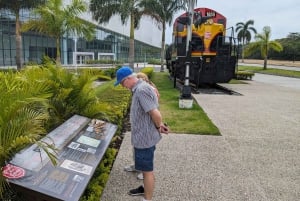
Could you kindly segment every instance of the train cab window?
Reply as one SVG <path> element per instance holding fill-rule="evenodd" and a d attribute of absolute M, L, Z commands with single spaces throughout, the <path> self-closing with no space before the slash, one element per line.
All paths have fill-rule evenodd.
<path fill-rule="evenodd" d="M 219 19 L 218 18 L 217 23 L 225 25 L 226 21 L 225 23 L 225 19 Z"/>
<path fill-rule="evenodd" d="M 212 41 L 210 45 L 210 51 L 216 51 L 218 47 L 222 46 L 223 42 L 223 37 L 219 35 L 217 35 Z"/>
<path fill-rule="evenodd" d="M 214 38 L 211 43 L 210 46 L 210 51 L 216 51 L 217 49 L 217 38 Z"/>
<path fill-rule="evenodd" d="M 204 47 L 203 40 L 197 36 L 193 36 L 192 39 L 191 46 L 192 44 L 192 51 L 203 51 L 204 49 Z"/>
<path fill-rule="evenodd" d="M 182 38 L 183 37 L 175 37 L 176 43 L 177 44 L 182 44 L 183 43 Z"/>
<path fill-rule="evenodd" d="M 177 27 L 176 28 L 177 32 L 180 32 L 184 31 L 184 24 L 178 23 L 177 22 Z"/>

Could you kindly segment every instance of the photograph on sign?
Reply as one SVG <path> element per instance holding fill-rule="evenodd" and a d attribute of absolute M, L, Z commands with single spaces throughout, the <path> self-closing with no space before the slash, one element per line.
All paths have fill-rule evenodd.
<path fill-rule="evenodd" d="M 96 139 L 85 136 L 80 136 L 78 140 L 77 141 L 77 142 L 88 145 L 94 147 L 98 147 L 101 141 L 102 140 L 96 140 Z"/>
<path fill-rule="evenodd" d="M 80 144 L 75 142 L 71 142 L 68 146 L 68 148 L 75 149 L 77 149 L 80 145 Z"/>
<path fill-rule="evenodd" d="M 92 171 L 93 167 L 91 166 L 80 163 L 74 161 L 68 160 L 64 160 L 64 161 L 61 165 L 61 167 L 71 170 L 81 173 L 88 175 L 90 175 Z"/>

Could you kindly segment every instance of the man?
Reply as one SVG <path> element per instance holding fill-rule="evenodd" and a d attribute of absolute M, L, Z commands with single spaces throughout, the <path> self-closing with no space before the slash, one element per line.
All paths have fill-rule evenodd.
<path fill-rule="evenodd" d="M 158 100 L 159 100 L 160 95 L 158 90 L 153 82 L 151 82 L 146 74 L 142 72 L 138 72 L 136 75 L 137 78 L 140 79 L 141 79 L 148 83 L 154 90 L 157 96 Z M 145 179 L 143 177 L 143 173 L 136 170 L 135 171 L 135 166 L 134 164 L 132 165 L 128 165 L 124 167 L 124 170 L 128 172 L 138 172 L 137 179 L 141 180 Z M 134 160 L 134 148 L 133 150 L 133 162 Z"/>
<path fill-rule="evenodd" d="M 144 193 L 143 201 L 151 201 L 153 195 L 155 179 L 153 170 L 154 152 L 157 144 L 161 138 L 161 133 L 168 134 L 169 130 L 167 126 L 162 123 L 162 117 L 160 112 L 158 109 L 158 99 L 156 94 L 152 87 L 147 83 L 137 78 L 130 67 L 123 66 L 116 72 L 117 80 L 115 86 L 119 84 L 132 91 L 132 101 L 130 109 L 131 134 L 131 142 L 134 148 L 135 165 L 135 169 L 143 173 L 144 181 L 143 179 L 144 185 L 129 191 L 129 195 L 143 195 Z"/>

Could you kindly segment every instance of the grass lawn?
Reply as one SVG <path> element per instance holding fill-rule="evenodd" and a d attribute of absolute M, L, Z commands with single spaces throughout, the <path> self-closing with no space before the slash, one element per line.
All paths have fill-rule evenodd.
<path fill-rule="evenodd" d="M 167 123 L 170 127 L 172 133 L 200 134 L 205 135 L 220 135 L 218 128 L 214 125 L 200 106 L 194 101 L 192 109 L 179 108 L 179 101 L 180 91 L 173 87 L 173 81 L 169 79 L 169 73 L 156 72 L 152 78 L 152 80 L 158 88 L 160 95 L 160 110 L 163 117 L 163 121 Z"/>
<path fill-rule="evenodd" d="M 284 76 L 289 77 L 300 78 L 300 71 L 286 70 L 282 69 L 268 68 L 265 70 L 264 71 L 262 67 L 246 66 L 238 66 L 238 70 L 245 70 L 250 71 L 256 73 L 268 74 L 273 75 Z"/>

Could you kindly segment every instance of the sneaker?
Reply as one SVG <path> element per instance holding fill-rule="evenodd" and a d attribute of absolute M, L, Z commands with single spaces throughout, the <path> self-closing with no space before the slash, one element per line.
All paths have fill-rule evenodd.
<path fill-rule="evenodd" d="M 125 166 L 124 169 L 124 171 L 131 172 L 135 172 L 136 171 L 134 165 L 128 165 L 130 166 Z"/>
<path fill-rule="evenodd" d="M 138 188 L 130 190 L 128 193 L 130 195 L 134 196 L 143 195 L 144 193 L 144 187 L 143 186 L 139 186 Z"/>
<path fill-rule="evenodd" d="M 144 179 L 143 174 L 144 173 L 140 173 L 137 175 L 137 179 L 142 180 Z"/>

